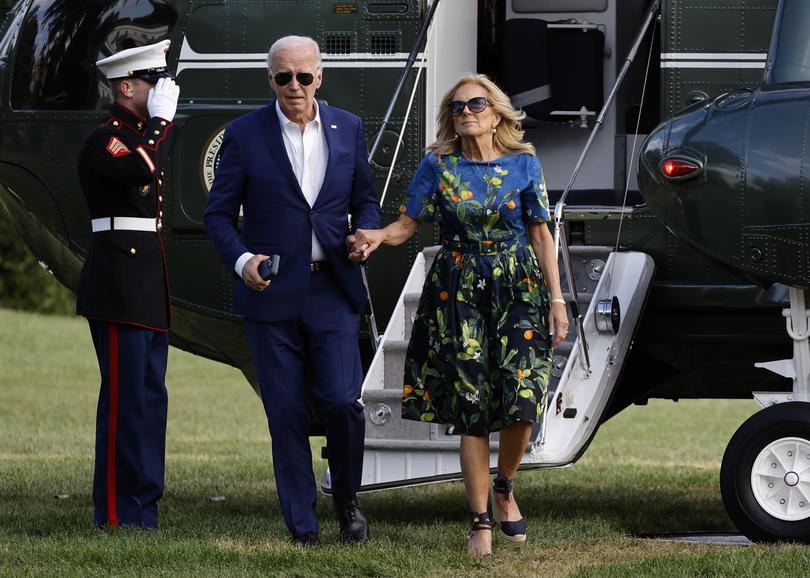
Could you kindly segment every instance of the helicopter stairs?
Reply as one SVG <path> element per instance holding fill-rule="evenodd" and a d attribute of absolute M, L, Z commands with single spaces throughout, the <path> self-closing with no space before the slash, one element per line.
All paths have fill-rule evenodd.
<path fill-rule="evenodd" d="M 535 425 L 521 468 L 566 467 L 578 458 L 595 432 L 626 357 L 652 281 L 654 265 L 648 254 L 634 252 L 613 252 L 611 247 L 593 246 L 570 246 L 570 255 L 581 311 L 585 311 L 583 328 L 591 365 L 586 367 L 583 341 L 577 337 L 569 306 L 570 338 L 554 349 L 544 428 Z M 459 435 L 454 434 L 452 426 L 401 419 L 401 402 L 405 358 L 413 321 L 425 279 L 440 247 L 427 247 L 417 256 L 364 381 L 362 397 L 366 416 L 365 452 L 361 491 L 366 491 L 460 478 Z M 498 433 L 490 436 L 490 466 L 497 465 Z M 620 313 L 622 318 L 615 333 L 605 330 L 606 318 Z M 561 285 L 566 302 L 571 302 L 572 295 L 564 275 Z M 328 470 L 322 481 L 322 489 L 328 493 L 331 485 Z M 596 313 L 598 303 L 602 304 L 602 315 Z"/>

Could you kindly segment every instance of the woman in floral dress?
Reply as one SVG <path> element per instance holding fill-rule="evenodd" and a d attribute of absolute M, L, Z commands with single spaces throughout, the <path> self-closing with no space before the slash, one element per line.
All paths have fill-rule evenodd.
<path fill-rule="evenodd" d="M 495 505 L 504 538 L 514 541 L 526 540 L 525 523 L 512 493 L 512 479 L 525 452 L 533 425 L 543 419 L 553 346 L 565 339 L 568 323 L 552 239 L 547 223 L 550 218 L 548 201 L 540 164 L 532 144 L 524 142 L 519 123 L 524 114 L 513 109 L 507 96 L 483 74 L 464 77 L 443 97 L 439 113 L 437 141 L 430 145 L 407 190 L 399 219 L 381 230 L 357 230 L 349 258 L 362 262 L 381 244 L 397 246 L 412 236 L 422 222 L 440 218 L 442 246 L 427 276 L 415 318 L 405 364 L 402 412 L 404 419 L 450 424 L 461 437 L 460 458 L 472 519 L 467 548 L 471 554 L 491 553 L 492 528 L 487 509 L 489 477 L 489 433 L 500 430 L 498 473 L 494 481 Z"/>

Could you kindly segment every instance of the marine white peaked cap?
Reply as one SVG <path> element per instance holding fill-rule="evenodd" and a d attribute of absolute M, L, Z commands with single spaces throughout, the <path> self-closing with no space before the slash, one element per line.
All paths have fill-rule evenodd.
<path fill-rule="evenodd" d="M 96 66 L 109 80 L 133 77 L 138 77 L 155 83 L 158 78 L 175 76 L 167 69 L 166 56 L 172 41 L 166 39 L 154 44 L 126 49 L 96 62 Z"/>

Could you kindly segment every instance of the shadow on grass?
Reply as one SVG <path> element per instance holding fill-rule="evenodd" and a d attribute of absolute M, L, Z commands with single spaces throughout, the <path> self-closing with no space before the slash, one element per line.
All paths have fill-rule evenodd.
<path fill-rule="evenodd" d="M 630 535 L 647 532 L 730 531 L 733 527 L 724 510 L 717 486 L 717 472 L 706 470 L 625 466 L 611 469 L 588 467 L 542 472 L 520 472 L 515 481 L 515 495 L 529 523 L 543 531 L 544 535 L 560 538 L 607 533 Z M 174 489 L 169 485 L 160 506 L 161 528 L 197 538 L 210 539 L 237 534 L 282 539 L 287 535 L 273 486 L 264 480 L 225 495 L 223 501 L 211 501 L 209 497 L 220 494 L 223 490 L 199 485 Z M 360 497 L 365 512 L 380 537 L 405 527 L 413 531 L 444 525 L 466 527 L 467 509 L 463 486 L 459 481 L 364 494 Z M 87 532 L 92 526 L 92 501 L 88 492 L 60 501 L 33 488 L 33 492 L 13 491 L 0 500 L 0 507 L 7 512 L 3 526 L 5 532 L 24 536 L 41 537 L 58 534 Z M 330 497 L 319 494 L 317 511 L 324 527 L 329 531 L 336 527 Z"/>
<path fill-rule="evenodd" d="M 563 533 L 565 525 L 577 520 L 582 524 L 598 521 L 617 532 L 628 535 L 651 532 L 730 531 L 734 528 L 726 513 L 720 497 L 716 471 L 671 468 L 663 471 L 655 468 L 626 466 L 606 472 L 603 468 L 574 468 L 563 470 L 519 473 L 515 480 L 515 494 L 525 518 L 536 524 L 556 526 L 560 521 Z M 377 519 L 393 518 L 412 524 L 466 521 L 466 501 L 461 483 L 450 483 L 397 490 L 368 496 L 364 502 L 368 514 Z"/>

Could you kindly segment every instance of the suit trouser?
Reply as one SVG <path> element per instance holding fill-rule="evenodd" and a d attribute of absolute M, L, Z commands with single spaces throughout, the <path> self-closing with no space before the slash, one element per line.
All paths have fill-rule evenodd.
<path fill-rule="evenodd" d="M 167 392 L 165 384 L 168 350 L 168 332 L 151 330 L 132 325 L 90 320 L 90 327 L 101 373 L 101 383 L 96 422 L 96 454 L 93 493 L 96 526 L 114 526 L 127 524 L 150 528 L 156 527 L 158 520 L 157 502 L 164 491 L 165 442 L 167 412 Z"/>
<path fill-rule="evenodd" d="M 319 414 L 325 425 L 333 496 L 338 501 L 351 499 L 359 489 L 361 483 L 365 424 L 362 405 L 359 401 L 362 383 L 362 368 L 359 350 L 359 314 L 354 311 L 328 271 L 320 271 L 312 274 L 305 310 L 297 319 L 268 322 L 246 321 L 246 330 L 261 388 L 262 398 L 271 434 L 275 476 L 280 504 L 287 527 L 294 536 L 319 531 L 315 509 L 317 493 L 309 441 L 308 392 L 314 396 Z"/>

